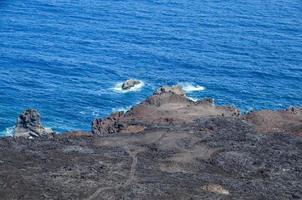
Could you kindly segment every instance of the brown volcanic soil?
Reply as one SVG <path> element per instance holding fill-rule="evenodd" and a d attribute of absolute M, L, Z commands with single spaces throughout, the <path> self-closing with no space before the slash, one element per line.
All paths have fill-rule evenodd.
<path fill-rule="evenodd" d="M 32 140 L 24 138 L 7 138 L 0 140 L 0 199 L 7 199 L 174 199 L 302 199 L 302 137 L 298 137 L 301 132 L 301 110 L 271 111 L 254 112 L 240 117 L 238 110 L 230 107 L 215 107 L 210 100 L 194 103 L 181 94 L 167 91 L 155 94 L 126 113 L 117 113 L 103 120 L 94 120 L 92 130 L 94 135 L 78 132 L 74 132 L 49 138 L 36 138 Z"/>
<path fill-rule="evenodd" d="M 274 111 L 267 110 L 249 113 L 244 116 L 243 115 L 243 119 L 252 124 L 255 125 L 256 129 L 261 132 L 270 133 L 278 132 L 280 133 L 284 133 L 284 132 L 297 135 L 302 136 L 302 109 L 299 109 L 291 108 L 286 110 L 274 112 Z"/>

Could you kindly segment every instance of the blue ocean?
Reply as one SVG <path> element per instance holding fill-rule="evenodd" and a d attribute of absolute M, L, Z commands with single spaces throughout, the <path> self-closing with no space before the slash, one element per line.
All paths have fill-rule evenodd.
<path fill-rule="evenodd" d="M 26 108 L 36 108 L 41 114 L 43 124 L 60 132 L 73 129 L 89 130 L 92 119 L 104 117 L 113 111 L 126 110 L 152 94 L 155 89 L 162 85 L 182 85 L 191 99 L 210 97 L 215 99 L 216 104 L 231 104 L 245 111 L 263 109 L 282 109 L 292 106 L 302 106 L 302 0 L 228 0 L 224 1 L 212 0 L 199 1 L 195 0 L 81 0 L 2 0 L 0 4 L 0 131 L 2 135 L 8 134 L 15 122 L 18 115 Z M 119 83 L 131 78 L 143 81 L 143 85 L 128 92 L 121 91 Z"/>

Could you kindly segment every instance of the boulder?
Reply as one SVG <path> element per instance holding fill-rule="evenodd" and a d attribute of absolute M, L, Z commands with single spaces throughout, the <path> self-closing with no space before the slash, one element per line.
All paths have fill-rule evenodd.
<path fill-rule="evenodd" d="M 51 129 L 45 128 L 43 127 L 41 123 L 41 119 L 40 115 L 36 110 L 32 109 L 28 109 L 21 113 L 17 120 L 15 131 L 15 137 L 25 137 L 29 138 L 33 137 L 50 136 L 54 134 L 54 133 Z"/>
<path fill-rule="evenodd" d="M 123 90 L 127 90 L 131 89 L 131 88 L 136 86 L 137 85 L 141 84 L 141 81 L 137 80 L 133 80 L 131 79 L 126 81 L 122 84 L 122 88 Z"/>

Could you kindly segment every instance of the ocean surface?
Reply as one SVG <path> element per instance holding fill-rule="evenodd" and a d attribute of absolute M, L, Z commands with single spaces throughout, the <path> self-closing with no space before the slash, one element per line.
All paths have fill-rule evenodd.
<path fill-rule="evenodd" d="M 41 112 L 43 124 L 57 131 L 76 129 L 89 130 L 92 119 L 106 116 L 113 111 L 125 110 L 149 96 L 158 86 L 181 84 L 192 98 L 214 97 L 216 104 L 231 104 L 245 111 L 256 109 L 282 109 L 291 106 L 302 106 L 302 0 L 229 0 L 223 1 L 209 0 L 99 0 L 4 0 L 0 2 L 0 131 L 2 135 L 9 134 L 9 127 L 14 126 L 17 117 L 25 108 L 36 108 Z M 144 81 L 143 86 L 127 93 L 120 91 L 120 83 L 130 77 Z"/>

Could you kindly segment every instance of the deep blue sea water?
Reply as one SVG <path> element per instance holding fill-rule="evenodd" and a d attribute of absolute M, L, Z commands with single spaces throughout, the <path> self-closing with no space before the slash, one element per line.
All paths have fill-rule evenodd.
<path fill-rule="evenodd" d="M 139 102 L 152 93 L 154 89 L 162 85 L 182 84 L 186 86 L 190 96 L 194 98 L 211 97 L 215 98 L 217 104 L 233 104 L 244 111 L 252 109 L 282 109 L 291 105 L 302 106 L 302 0 L 227 0 L 223 1 L 213 0 L 122 0 L 1 0 L 0 5 L 0 131 L 15 124 L 16 118 L 25 108 L 35 108 L 40 111 L 44 125 L 51 127 L 58 131 L 77 129 L 89 130 L 91 120 L 97 117 L 103 117 L 115 110 L 124 109 Z M 144 81 L 144 87 L 137 91 L 122 93 L 114 89 L 118 83 L 129 78 L 134 78 Z"/>

